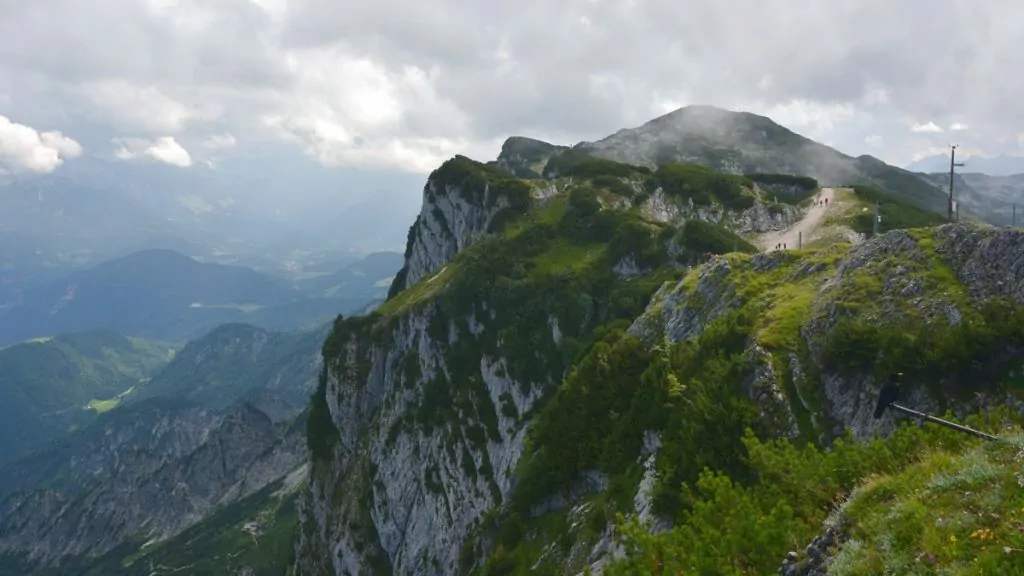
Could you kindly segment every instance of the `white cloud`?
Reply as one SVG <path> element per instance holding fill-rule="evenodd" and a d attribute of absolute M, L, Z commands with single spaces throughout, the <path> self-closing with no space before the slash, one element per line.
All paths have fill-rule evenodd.
<path fill-rule="evenodd" d="M 748 106 L 749 111 L 762 114 L 782 124 L 811 138 L 821 140 L 829 137 L 831 132 L 839 125 L 851 119 L 856 111 L 849 104 L 828 105 L 802 100 L 794 100 L 786 103 L 767 107 L 762 105 Z"/>
<path fill-rule="evenodd" d="M 945 156 L 948 158 L 950 154 L 950 148 L 947 146 L 930 146 L 916 151 L 911 155 L 911 161 L 915 162 L 924 158 L 935 156 Z M 970 147 L 958 146 L 956 150 L 956 156 L 958 160 L 965 159 L 974 156 L 985 156 L 984 151 L 976 147 Z"/>
<path fill-rule="evenodd" d="M 64 158 L 76 158 L 83 152 L 79 143 L 57 131 L 40 132 L 29 126 L 14 122 L 0 114 L 0 171 L 9 172 L 22 172 L 49 173 L 61 165 Z"/>
<path fill-rule="evenodd" d="M 224 149 L 233 148 L 237 143 L 235 137 L 229 133 L 210 135 L 206 140 L 204 140 L 202 145 L 206 148 L 217 150 L 218 149 Z"/>
<path fill-rule="evenodd" d="M 872 134 L 864 138 L 864 141 L 867 145 L 875 147 L 879 146 L 883 141 L 882 137 L 876 134 Z"/>
<path fill-rule="evenodd" d="M 929 122 L 922 124 L 916 124 L 911 127 L 911 131 L 915 133 L 944 133 L 943 129 L 937 125 L 933 122 L 929 121 Z"/>
<path fill-rule="evenodd" d="M 435 75 L 413 66 L 391 71 L 369 60 L 353 57 L 335 48 L 297 51 L 289 55 L 288 64 L 296 79 L 295 91 L 274 110 L 262 116 L 262 124 L 287 139 L 300 144 L 308 155 L 327 166 L 383 167 L 421 172 L 431 170 L 454 153 L 464 153 L 471 144 L 463 135 L 467 133 L 466 119 L 460 110 L 436 93 Z"/>
<path fill-rule="evenodd" d="M 188 167 L 192 165 L 191 155 L 173 137 L 165 136 L 151 140 L 140 138 L 114 138 L 113 143 L 118 146 L 114 153 L 116 157 L 122 160 L 132 160 L 141 158 L 145 156 L 157 161 L 180 167 Z"/>
<path fill-rule="evenodd" d="M 87 123 L 102 142 L 120 133 L 152 138 L 169 135 L 198 147 L 210 134 L 229 133 L 238 139 L 235 147 L 202 147 L 225 155 L 266 138 L 286 139 L 319 161 L 340 165 L 400 167 L 432 165 L 451 151 L 467 153 L 513 134 L 557 137 L 560 144 L 598 138 L 689 102 L 764 113 L 797 131 L 855 154 L 872 134 L 883 138 L 873 154 L 891 160 L 932 144 L 928 138 L 969 118 L 971 143 L 998 150 L 1013 146 L 1011 127 L 1024 125 L 1024 78 L 1014 73 L 1023 65 L 1024 3 L 1001 0 L 967 5 L 960 1 L 837 0 L 806 5 L 784 0 L 730 0 L 726 2 L 651 0 L 490 1 L 485 3 L 328 0 L 41 0 L 13 2 L 0 21 L 0 87 L 18 87 L 0 95 L 6 113 L 57 126 Z M 907 118 L 930 120 L 908 131 Z M 906 29 L 916 29 L 915 42 L 906 42 Z"/>
<path fill-rule="evenodd" d="M 222 105 L 212 100 L 202 107 L 187 105 L 169 96 L 160 89 L 153 86 L 141 86 L 125 80 L 104 80 L 83 85 L 78 91 L 96 108 L 110 116 L 116 126 L 127 130 L 148 132 L 153 134 L 180 133 L 190 121 L 215 119 L 222 114 Z"/>
<path fill-rule="evenodd" d="M 965 131 L 969 129 L 969 125 L 962 123 L 954 123 L 948 128 L 952 131 Z"/>

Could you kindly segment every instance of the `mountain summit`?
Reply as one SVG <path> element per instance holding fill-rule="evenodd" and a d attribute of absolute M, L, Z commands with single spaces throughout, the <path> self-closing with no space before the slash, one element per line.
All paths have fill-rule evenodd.
<path fill-rule="evenodd" d="M 522 137 L 510 137 L 505 143 L 495 165 L 522 177 L 551 175 L 545 161 L 567 152 L 586 155 L 649 168 L 671 163 L 692 163 L 730 174 L 770 173 L 813 177 L 826 187 L 865 184 L 877 186 L 922 208 L 945 213 L 947 201 L 941 191 L 929 182 L 906 170 L 889 165 L 867 154 L 856 158 L 797 134 L 766 117 L 747 112 L 737 112 L 711 106 L 695 105 L 681 108 L 634 128 L 624 129 L 595 142 L 581 142 L 570 148 Z"/>

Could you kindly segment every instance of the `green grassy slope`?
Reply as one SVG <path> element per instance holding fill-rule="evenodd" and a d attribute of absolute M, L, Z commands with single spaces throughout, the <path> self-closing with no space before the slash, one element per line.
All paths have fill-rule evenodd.
<path fill-rule="evenodd" d="M 288 378 L 308 377 L 313 372 L 309 366 L 328 330 L 328 324 L 324 324 L 313 330 L 287 333 L 272 332 L 246 324 L 224 324 L 206 335 L 190 342 L 179 351 L 171 362 L 130 398 L 134 401 L 159 396 L 187 398 L 203 405 L 215 408 L 223 408 L 254 390 L 267 387 L 280 388 L 293 402 L 302 403 L 309 392 L 301 387 L 305 381 L 293 381 Z"/>
<path fill-rule="evenodd" d="M 14 345 L 0 350 L 0 462 L 10 459 L 90 421 L 97 413 L 116 403 L 118 396 L 146 380 L 171 359 L 174 349 L 169 345 L 127 338 L 106 330 L 59 336 L 51 339 Z"/>
<path fill-rule="evenodd" d="M 642 450 L 646 433 L 657 432 L 661 446 L 653 463 L 652 511 L 675 522 L 676 529 L 657 537 L 627 522 L 622 533 L 633 551 L 625 562 L 614 566 L 612 574 L 652 573 L 763 574 L 774 572 L 789 550 L 802 550 L 819 531 L 834 502 L 873 474 L 898 474 L 908 463 L 926 460 L 935 449 L 959 450 L 971 445 L 970 437 L 940 430 L 911 430 L 871 444 L 827 443 L 833 424 L 824 408 L 824 377 L 883 379 L 902 371 L 911 388 L 925 390 L 941 404 L 956 406 L 978 393 L 1024 395 L 1020 350 L 1024 350 L 1024 310 L 994 297 L 987 305 L 971 304 L 965 287 L 941 258 L 939 233 L 925 228 L 904 236 L 921 251 L 919 260 L 910 247 L 851 263 L 853 251 L 849 246 L 760 257 L 731 254 L 716 292 L 698 291 L 698 279 L 709 271 L 695 270 L 677 286 L 683 300 L 698 308 L 735 297 L 737 306 L 707 323 L 697 338 L 649 347 L 622 331 L 610 330 L 574 364 L 569 376 L 534 421 L 515 494 L 484 529 L 484 541 L 492 542 L 480 574 L 556 574 L 583 569 L 581 561 L 602 536 L 605 524 L 620 514 L 632 516 L 636 491 L 644 474 Z M 786 428 L 773 403 L 753 401 L 749 388 L 754 367 L 750 350 L 755 342 L 768 359 L 793 410 L 799 439 L 773 442 Z M 576 501 L 577 507 L 535 517 L 529 511 L 551 496 L 572 494 L 587 470 L 607 474 L 608 490 Z M 954 302 L 964 316 L 955 323 L 930 316 L 942 302 Z M 984 426 L 998 430 L 1004 420 L 1020 422 L 1021 415 L 1001 412 Z M 830 325 L 817 324 L 826 309 L 841 317 Z M 846 269 L 843 279 L 823 288 L 842 264 Z M 913 299 L 901 295 L 908 284 L 918 287 Z M 998 498 L 989 490 L 977 498 Z M 793 368 L 793 359 L 800 361 L 800 375 Z"/>

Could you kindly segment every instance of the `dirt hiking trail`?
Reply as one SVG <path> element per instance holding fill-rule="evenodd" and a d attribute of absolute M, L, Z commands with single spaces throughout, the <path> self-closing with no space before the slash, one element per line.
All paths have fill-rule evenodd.
<path fill-rule="evenodd" d="M 761 237 L 761 251 L 775 251 L 777 244 L 781 250 L 784 243 L 787 249 L 797 249 L 800 236 L 802 232 L 803 243 L 807 243 L 810 239 L 810 235 L 824 220 L 826 212 L 832 208 L 834 200 L 834 188 L 822 188 L 820 192 L 816 197 L 817 201 L 827 200 L 828 206 L 815 202 L 809 209 L 802 219 L 787 229 L 779 232 L 768 233 Z"/>

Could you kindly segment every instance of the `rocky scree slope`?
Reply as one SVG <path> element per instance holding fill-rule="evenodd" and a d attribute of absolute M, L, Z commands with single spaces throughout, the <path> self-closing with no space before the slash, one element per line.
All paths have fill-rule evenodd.
<path fill-rule="evenodd" d="M 591 344 L 598 326 L 629 321 L 641 313 L 654 289 L 706 252 L 757 251 L 732 230 L 760 231 L 785 226 L 798 209 L 790 205 L 770 211 L 767 200 L 743 179 L 720 175 L 699 167 L 672 166 L 656 172 L 592 158 L 551 179 L 520 180 L 499 169 L 456 156 L 433 173 L 426 184 L 421 214 L 409 232 L 405 266 L 396 278 L 389 301 L 368 316 L 338 321 L 324 346 L 325 367 L 310 410 L 309 439 L 312 461 L 309 490 L 301 502 L 296 569 L 301 573 L 357 573 L 361 570 L 453 574 L 473 563 L 460 549 L 488 512 L 511 495 L 528 424 L 580 353 Z"/>

